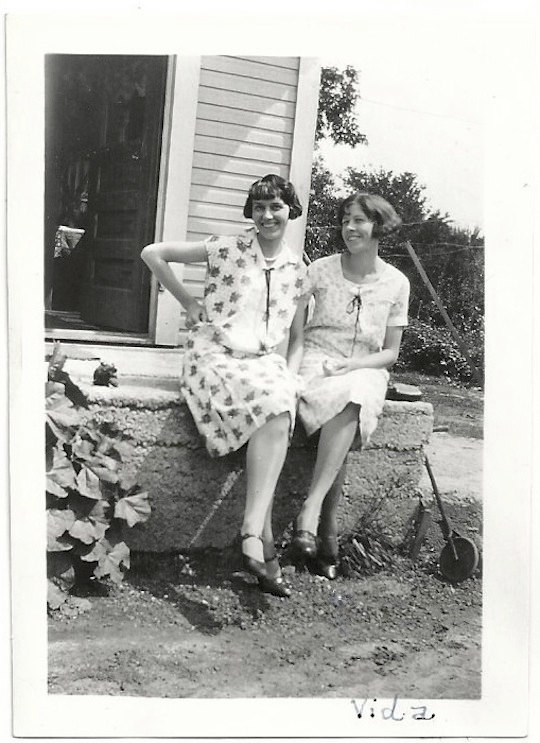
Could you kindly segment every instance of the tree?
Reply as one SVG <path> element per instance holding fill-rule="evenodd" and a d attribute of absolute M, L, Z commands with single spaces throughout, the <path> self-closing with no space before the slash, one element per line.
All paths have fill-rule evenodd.
<path fill-rule="evenodd" d="M 360 132 L 354 109 L 359 97 L 358 86 L 358 71 L 351 66 L 347 66 L 342 72 L 335 67 L 323 67 L 321 73 L 316 133 L 315 138 L 317 142 L 324 138 L 330 138 L 337 144 L 347 144 L 354 147 L 355 145 L 368 143 L 365 135 Z"/>
<path fill-rule="evenodd" d="M 360 191 L 379 194 L 392 205 L 405 223 L 412 224 L 425 221 L 427 217 L 425 187 L 417 182 L 416 175 L 409 172 L 404 172 L 399 174 L 381 169 L 375 172 L 358 171 L 350 167 L 346 169 L 343 181 L 349 192 Z"/>
<path fill-rule="evenodd" d="M 339 202 L 335 180 L 333 176 L 325 166 L 323 158 L 318 154 L 313 161 L 309 207 L 306 234 L 305 249 L 308 256 L 312 260 L 337 251 L 335 217 Z"/>
<path fill-rule="evenodd" d="M 451 344 L 442 318 L 422 280 L 413 266 L 403 242 L 410 240 L 453 322 L 468 337 L 469 347 L 473 343 L 479 368 L 483 365 L 484 260 L 483 239 L 478 232 L 454 227 L 448 214 L 429 210 L 424 187 L 412 172 L 396 173 L 382 169 L 372 172 L 348 168 L 341 177 L 348 192 L 363 191 L 380 194 L 392 204 L 403 220 L 403 227 L 399 232 L 381 241 L 380 254 L 408 276 L 411 282 L 410 313 L 413 319 L 412 327 L 406 336 L 418 368 L 447 371 L 452 368 L 455 375 L 465 379 L 470 372 L 460 354 Z M 306 252 L 311 260 L 336 252 L 339 248 L 336 218 L 340 199 L 334 175 L 329 171 L 317 149 L 317 143 L 324 139 L 353 147 L 367 143 L 367 138 L 360 132 L 355 110 L 359 97 L 357 71 L 350 66 L 341 71 L 331 67 L 322 69 L 316 138 L 306 236 Z M 435 334 L 431 340 L 427 337 L 431 332 Z"/>
<path fill-rule="evenodd" d="M 335 144 L 347 144 L 353 147 L 367 142 L 365 135 L 360 132 L 354 109 L 359 98 L 357 69 L 348 66 L 342 72 L 335 67 L 322 67 L 321 74 L 315 143 L 315 155 L 312 168 L 310 199 L 307 220 L 305 248 L 308 256 L 312 260 L 335 251 L 335 217 L 339 201 L 335 179 L 325 165 L 323 158 L 317 151 L 317 142 L 330 138 Z"/>

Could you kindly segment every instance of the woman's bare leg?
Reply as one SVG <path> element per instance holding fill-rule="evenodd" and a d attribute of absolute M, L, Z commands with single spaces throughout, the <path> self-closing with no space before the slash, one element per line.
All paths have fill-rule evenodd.
<path fill-rule="evenodd" d="M 287 454 L 290 419 L 288 414 L 284 413 L 270 420 L 252 435 L 248 444 L 246 459 L 247 484 L 246 501 L 241 533 L 264 537 L 268 532 L 268 522 L 271 530 L 271 518 L 273 495 Z M 258 539 L 244 539 L 243 544 L 244 553 L 262 562 L 264 560 L 263 543 Z"/>
<path fill-rule="evenodd" d="M 345 475 L 345 463 L 343 463 L 333 483 L 325 497 L 322 504 L 318 532 L 319 537 L 335 537 L 338 533 L 337 510 L 340 503 Z"/>
<path fill-rule="evenodd" d="M 358 414 L 359 408 L 358 404 L 349 403 L 342 412 L 329 421 L 322 427 L 318 447 L 316 461 L 308 495 L 297 518 L 297 528 L 316 534 L 323 502 L 335 479 L 355 438 L 358 425 Z"/>

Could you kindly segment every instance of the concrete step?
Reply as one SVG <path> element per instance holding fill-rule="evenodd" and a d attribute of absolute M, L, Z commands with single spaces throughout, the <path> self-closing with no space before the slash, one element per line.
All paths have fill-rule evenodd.
<path fill-rule="evenodd" d="M 126 539 L 132 548 L 144 551 L 181 551 L 193 546 L 223 547 L 232 541 L 241 523 L 245 493 L 244 450 L 214 460 L 208 456 L 180 392 L 181 350 L 81 346 L 74 350 L 74 344 L 62 344 L 68 356 L 64 368 L 87 395 L 90 407 L 86 415 L 97 423 L 114 424 L 119 436 L 130 437 L 134 447 L 124 466 L 151 495 L 153 510 L 150 520 L 127 533 Z M 433 410 L 431 404 L 387 401 L 377 429 L 365 451 L 354 445 L 347 459 L 345 480 L 339 514 L 340 530 L 344 532 L 354 530 L 360 520 L 383 520 L 387 535 L 400 541 L 417 504 L 418 487 L 423 471 L 422 451 L 432 432 Z M 277 488 L 274 509 L 274 527 L 276 538 L 283 534 L 297 514 L 308 488 L 316 452 L 316 436 L 309 440 L 298 422 Z M 93 373 L 101 361 L 114 364 L 118 371 L 118 387 L 93 386 Z"/>

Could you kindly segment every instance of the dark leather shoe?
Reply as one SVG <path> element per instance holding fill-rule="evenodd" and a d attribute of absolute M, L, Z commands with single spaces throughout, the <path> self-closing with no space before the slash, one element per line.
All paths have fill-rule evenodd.
<path fill-rule="evenodd" d="M 339 573 L 339 569 L 337 564 L 327 564 L 317 559 L 316 564 L 316 570 L 317 574 L 327 578 L 328 580 L 332 580 L 336 579 Z"/>
<path fill-rule="evenodd" d="M 317 553 L 317 539 L 316 535 L 306 530 L 295 530 L 291 542 L 291 548 L 296 555 L 306 559 L 314 558 Z"/>
<path fill-rule="evenodd" d="M 265 563 L 254 558 L 244 553 L 242 548 L 241 557 L 243 570 L 257 577 L 259 580 L 267 578 Z M 241 542 L 249 538 L 254 538 L 262 541 L 261 537 L 250 534 L 243 534 L 240 536 Z"/>
<path fill-rule="evenodd" d="M 317 553 L 316 561 L 317 573 L 325 577 L 330 580 L 334 580 L 339 575 L 339 551 L 338 538 L 334 536 L 319 537 L 319 547 Z"/>
<path fill-rule="evenodd" d="M 274 578 L 270 578 L 266 576 L 258 579 L 260 591 L 279 597 L 291 597 L 291 590 L 285 583 L 283 577 Z"/>
<path fill-rule="evenodd" d="M 289 597 L 291 594 L 291 590 L 286 584 L 280 572 L 274 577 L 267 576 L 259 578 L 259 586 L 261 591 L 279 597 Z M 265 559 L 265 565 L 274 561 L 277 561 L 277 555 L 273 555 L 272 557 Z"/>

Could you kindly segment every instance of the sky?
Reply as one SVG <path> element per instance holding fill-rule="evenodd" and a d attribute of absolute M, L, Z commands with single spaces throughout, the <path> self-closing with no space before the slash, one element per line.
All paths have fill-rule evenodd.
<path fill-rule="evenodd" d="M 370 170 L 382 168 L 396 172 L 413 171 L 424 186 L 428 207 L 448 213 L 458 226 L 468 228 L 483 227 L 483 135 L 485 106 L 489 89 L 489 77 L 476 30 L 462 28 L 458 36 L 453 33 L 432 35 L 419 33 L 413 36 L 390 30 L 381 45 L 381 35 L 363 37 L 358 49 L 343 56 L 334 55 L 320 58 L 323 65 L 341 68 L 348 64 L 359 70 L 359 90 L 361 98 L 356 108 L 361 132 L 367 136 L 368 144 L 354 148 L 325 141 L 320 149 L 330 170 L 339 174 L 348 166 Z"/>

